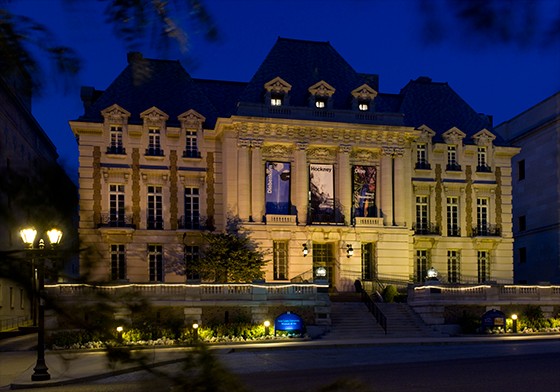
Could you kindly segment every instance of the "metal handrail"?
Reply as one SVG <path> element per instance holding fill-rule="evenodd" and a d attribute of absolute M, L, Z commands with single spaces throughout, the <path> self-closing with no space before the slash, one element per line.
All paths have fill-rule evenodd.
<path fill-rule="evenodd" d="M 385 315 L 365 290 L 361 289 L 361 295 L 362 301 L 365 303 L 369 310 L 375 318 L 377 322 L 383 329 L 386 335 L 387 333 L 387 318 Z"/>

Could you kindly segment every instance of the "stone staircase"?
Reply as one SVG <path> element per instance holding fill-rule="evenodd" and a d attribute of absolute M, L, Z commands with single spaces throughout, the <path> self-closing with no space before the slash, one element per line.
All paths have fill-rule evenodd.
<path fill-rule="evenodd" d="M 434 331 L 422 321 L 420 317 L 406 304 L 402 303 L 379 303 L 377 304 L 387 318 L 387 334 L 377 322 L 364 303 L 360 301 L 359 295 L 345 295 L 343 296 L 331 296 L 331 325 L 330 330 L 323 335 L 322 340 L 343 340 L 376 339 L 388 337 L 430 337 L 443 336 L 438 332 Z"/>

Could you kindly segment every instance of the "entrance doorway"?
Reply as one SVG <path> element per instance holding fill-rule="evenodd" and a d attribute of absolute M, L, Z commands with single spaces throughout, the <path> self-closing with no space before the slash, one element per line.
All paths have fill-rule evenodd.
<path fill-rule="evenodd" d="M 324 267 L 327 272 L 327 278 L 329 285 L 329 287 L 333 287 L 335 280 L 336 282 L 335 270 L 334 247 L 334 243 L 313 243 L 312 253 L 313 259 L 313 271 L 315 271 L 320 267 Z"/>

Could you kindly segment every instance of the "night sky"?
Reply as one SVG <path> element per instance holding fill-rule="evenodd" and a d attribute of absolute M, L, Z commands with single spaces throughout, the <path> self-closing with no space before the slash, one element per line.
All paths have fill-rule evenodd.
<path fill-rule="evenodd" d="M 544 45 L 528 39 L 522 44 L 481 38 L 467 30 L 452 17 L 442 0 L 206 0 L 206 5 L 219 30 L 220 40 L 213 43 L 204 39 L 200 26 L 195 23 L 188 24 L 189 42 L 188 60 L 177 50 L 163 51 L 148 41 L 140 50 L 148 58 L 180 59 L 192 77 L 218 80 L 249 81 L 276 41 L 278 37 L 322 41 L 329 41 L 357 72 L 379 74 L 381 93 L 398 93 L 407 82 L 420 76 L 427 76 L 438 82 L 446 82 L 478 112 L 494 115 L 494 126 L 509 119 L 560 90 L 560 40 Z M 74 1 L 70 7 L 62 0 L 13 0 L 6 5 L 12 12 L 28 16 L 50 28 L 61 44 L 73 47 L 83 59 L 83 69 L 77 81 L 67 86 L 60 78 L 48 78 L 47 90 L 33 101 L 33 114 L 55 144 L 60 155 L 60 161 L 73 179 L 77 179 L 77 146 L 68 123 L 83 113 L 79 92 L 82 85 L 104 90 L 127 65 L 125 44 L 113 34 L 112 26 L 104 22 L 103 4 L 93 0 Z M 560 12 L 560 0 L 540 0 L 538 12 L 539 22 L 536 26 L 550 26 L 551 15 L 558 16 Z M 421 11 L 420 4 L 428 4 L 440 10 L 438 16 Z M 511 0 L 514 5 L 535 3 L 528 0 Z M 433 34 L 438 25 L 440 34 Z"/>

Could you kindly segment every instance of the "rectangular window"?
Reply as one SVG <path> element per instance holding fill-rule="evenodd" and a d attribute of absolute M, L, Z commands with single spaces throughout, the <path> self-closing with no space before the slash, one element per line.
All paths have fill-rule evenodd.
<path fill-rule="evenodd" d="M 162 245 L 148 245 L 148 252 L 149 274 L 149 281 L 154 282 L 163 282 L 163 249 Z"/>
<path fill-rule="evenodd" d="M 419 233 L 427 233 L 429 229 L 428 201 L 428 196 L 416 196 L 416 226 L 415 230 Z"/>
<path fill-rule="evenodd" d="M 147 205 L 147 229 L 155 229 L 159 230 L 163 229 L 163 219 L 162 190 L 162 186 L 148 186 Z"/>
<path fill-rule="evenodd" d="M 487 147 L 478 147 L 477 150 L 477 171 L 482 172 L 490 172 L 490 168 L 488 164 L 487 157 Z"/>
<path fill-rule="evenodd" d="M 146 155 L 153 156 L 163 156 L 163 151 L 161 150 L 160 137 L 160 130 L 156 128 L 152 128 L 154 129 L 149 129 L 148 134 L 148 147 L 146 151 Z"/>
<path fill-rule="evenodd" d="M 124 185 L 115 184 L 111 184 L 109 187 L 109 225 L 112 226 L 120 227 L 124 226 L 125 220 L 125 189 Z"/>
<path fill-rule="evenodd" d="M 125 244 L 111 244 L 110 247 L 111 273 L 111 280 L 122 280 L 126 279 L 126 267 L 125 248 Z"/>
<path fill-rule="evenodd" d="M 361 243 L 361 251 L 362 273 L 362 280 L 372 280 L 376 278 L 377 274 L 374 256 L 374 243 Z"/>
<path fill-rule="evenodd" d="M 323 100 L 317 99 L 319 100 L 316 100 L 315 104 L 316 108 L 318 108 L 322 109 L 326 107 L 326 104 L 324 100 Z"/>
<path fill-rule="evenodd" d="M 185 270 L 186 280 L 199 280 L 200 276 L 198 272 L 196 267 L 198 266 L 199 260 L 199 246 L 185 246 L 184 251 Z"/>
<path fill-rule="evenodd" d="M 270 102 L 271 106 L 282 106 L 282 99 L 279 97 L 272 97 Z"/>
<path fill-rule="evenodd" d="M 518 169 L 518 180 L 520 181 L 525 179 L 525 160 L 520 160 L 518 163 L 517 167 Z"/>
<path fill-rule="evenodd" d="M 417 158 L 416 165 L 416 169 L 427 169 L 429 170 L 431 168 L 429 162 L 428 164 L 427 148 L 427 144 L 425 143 L 420 143 L 416 145 L 416 152 Z"/>
<path fill-rule="evenodd" d="M 423 249 L 416 251 L 416 263 L 415 274 L 416 272 L 415 281 L 418 282 L 423 282 L 426 280 L 429 263 L 429 254 L 428 250 Z"/>
<path fill-rule="evenodd" d="M 447 148 L 447 170 L 456 171 L 460 171 L 461 167 L 458 162 L 457 150 L 457 146 L 455 145 L 448 145 Z"/>
<path fill-rule="evenodd" d="M 477 228 L 480 235 L 487 235 L 489 230 L 488 223 L 488 198 L 480 198 L 480 196 L 477 200 Z"/>
<path fill-rule="evenodd" d="M 369 104 L 365 102 L 362 102 L 358 104 L 358 109 L 361 111 L 368 111 L 369 109 Z"/>
<path fill-rule="evenodd" d="M 478 283 L 483 283 L 488 281 L 490 277 L 489 270 L 490 272 L 489 265 L 489 251 L 477 251 L 478 277 Z"/>
<path fill-rule="evenodd" d="M 191 187 L 186 187 L 184 193 L 184 211 L 183 228 L 188 229 L 200 229 L 200 201 L 199 188 Z"/>
<path fill-rule="evenodd" d="M 108 149 L 107 153 L 116 154 L 124 154 L 125 150 L 123 147 L 123 132 L 122 127 L 111 126 L 110 131 L 110 145 Z"/>
<path fill-rule="evenodd" d="M 521 247 L 520 249 L 519 247 L 519 263 L 521 264 L 525 264 L 527 261 L 527 252 L 525 247 Z"/>
<path fill-rule="evenodd" d="M 186 131 L 186 146 L 184 154 L 184 157 L 191 158 L 196 158 L 200 157 L 200 154 L 198 150 L 197 137 L 197 132 L 195 131 Z"/>
<path fill-rule="evenodd" d="M 519 221 L 518 219 L 519 225 L 519 231 L 525 231 L 526 229 L 526 216 L 524 215 L 520 216 L 519 217 Z"/>
<path fill-rule="evenodd" d="M 273 241 L 273 265 L 274 272 L 273 280 L 284 280 L 288 279 L 288 241 Z"/>
<path fill-rule="evenodd" d="M 447 254 L 448 262 L 448 283 L 460 283 L 460 252 L 456 250 L 448 250 Z"/>
<path fill-rule="evenodd" d="M 460 236 L 459 219 L 459 206 L 458 197 L 447 197 L 447 236 Z"/>

